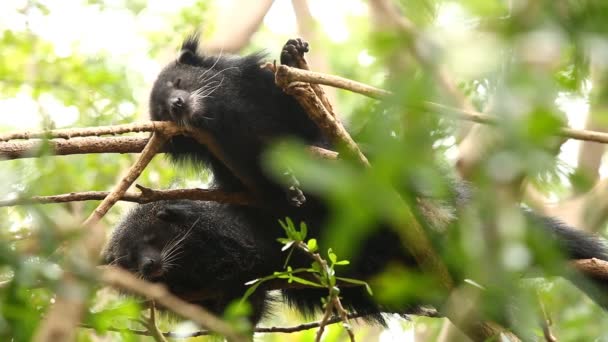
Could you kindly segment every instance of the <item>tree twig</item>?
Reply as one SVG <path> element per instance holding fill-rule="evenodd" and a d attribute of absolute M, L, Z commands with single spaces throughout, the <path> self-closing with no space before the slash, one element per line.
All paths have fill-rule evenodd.
<path fill-rule="evenodd" d="M 254 333 L 291 333 L 318 328 L 322 321 L 316 321 L 301 324 L 289 327 L 260 327 L 254 328 Z M 162 334 L 166 337 L 175 339 L 182 338 L 183 339 L 209 335 L 213 333 L 208 330 L 201 330 L 187 333 L 164 332 Z M 126 332 L 138 335 L 150 336 L 149 332 L 145 330 L 125 329 L 110 327 L 105 330 L 116 332 Z M 417 311 L 410 314 L 413 315 L 428 317 L 439 317 L 437 311 L 433 310 L 431 311 Z M 327 321 L 326 325 L 330 325 L 342 322 L 342 318 L 334 316 Z M 363 316 L 361 314 L 353 313 L 348 315 L 348 319 L 355 319 Z M 81 324 L 80 327 L 89 329 L 93 329 L 92 326 L 85 324 Z"/>
<path fill-rule="evenodd" d="M 168 342 L 163 334 L 159 329 L 157 325 L 156 314 L 156 306 L 154 301 L 152 301 L 149 310 L 149 316 L 146 320 L 145 325 L 151 337 L 153 337 L 156 342 Z"/>
<path fill-rule="evenodd" d="M 537 294 L 537 298 L 538 302 L 541 312 L 542 317 L 541 318 L 541 323 L 544 337 L 546 342 L 558 342 L 557 338 L 553 334 L 551 330 L 552 320 L 548 313 L 544 304 L 538 293 Z"/>
<path fill-rule="evenodd" d="M 252 199 L 250 195 L 243 193 L 230 193 L 218 190 L 197 188 L 189 189 L 171 189 L 167 190 L 153 189 L 146 188 L 140 185 L 136 184 L 136 188 L 145 189 L 141 193 L 131 192 L 126 192 L 118 200 L 139 203 L 147 203 L 162 200 L 187 199 L 192 200 L 215 201 L 215 202 L 246 205 L 256 205 L 256 202 Z M 37 204 L 60 203 L 79 201 L 103 200 L 111 193 L 106 191 L 88 191 L 86 192 L 76 192 L 64 194 L 45 196 L 36 196 L 0 201 L 0 207 L 30 204 Z"/>
<path fill-rule="evenodd" d="M 150 283 L 133 275 L 127 271 L 114 267 L 107 267 L 102 274 L 101 279 L 106 284 L 150 299 L 165 307 L 179 315 L 194 322 L 202 327 L 218 333 L 225 336 L 230 341 L 247 341 L 247 339 L 238 333 L 229 325 L 201 307 L 184 301 L 173 295 L 162 285 Z"/>
<path fill-rule="evenodd" d="M 392 94 L 388 91 L 334 75 L 326 74 L 293 68 L 286 66 L 277 67 L 277 77 L 283 82 L 291 83 L 298 82 L 305 82 L 323 84 L 355 92 L 372 98 L 381 99 Z M 452 115 L 460 119 L 482 124 L 495 125 L 500 123 L 500 118 L 473 110 L 467 109 L 463 109 L 428 101 L 423 104 L 430 110 Z M 567 127 L 563 127 L 560 131 L 560 135 L 567 138 L 608 144 L 608 133 L 598 131 L 574 129 Z"/>

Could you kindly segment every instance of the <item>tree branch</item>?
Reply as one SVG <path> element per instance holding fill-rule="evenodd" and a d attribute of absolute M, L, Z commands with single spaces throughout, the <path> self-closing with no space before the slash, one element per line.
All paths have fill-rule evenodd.
<path fill-rule="evenodd" d="M 360 150 L 358 146 L 334 115 L 330 113 L 316 94 L 310 85 L 303 83 L 292 83 L 282 78 L 283 73 L 281 70 L 288 67 L 279 65 L 275 77 L 277 84 L 289 94 L 293 95 L 296 99 L 309 115 L 309 116 L 317 125 L 328 139 L 337 144 L 344 145 L 350 154 L 354 156 L 364 167 L 369 167 L 369 162 Z"/>
<path fill-rule="evenodd" d="M 603 280 L 608 280 L 608 261 L 601 260 L 596 258 L 590 259 L 583 259 L 571 261 L 570 264 L 577 270 L 582 273 L 586 276 L 594 279 Z"/>
<path fill-rule="evenodd" d="M 80 137 L 67 140 L 61 139 L 43 140 L 39 139 L 23 141 L 7 142 L 0 142 L 0 159 L 7 160 L 27 158 L 35 158 L 40 156 L 39 150 L 45 154 L 56 155 L 88 154 L 95 153 L 137 153 L 141 152 L 147 143 L 149 138 L 143 137 Z"/>
<path fill-rule="evenodd" d="M 124 290 L 134 294 L 141 295 L 154 301 L 166 308 L 206 329 L 213 331 L 225 336 L 230 341 L 247 341 L 247 339 L 238 333 L 230 326 L 206 310 L 199 306 L 184 301 L 173 295 L 162 285 L 151 283 L 137 277 L 127 271 L 114 267 L 107 267 L 101 275 L 101 280 L 110 286 Z"/>
<path fill-rule="evenodd" d="M 317 328 L 321 325 L 321 321 L 317 321 L 313 322 L 305 323 L 289 327 L 260 327 L 254 328 L 254 333 L 292 333 Z M 209 335 L 213 333 L 207 330 L 201 330 L 187 333 L 164 332 L 163 335 L 169 338 L 181 338 L 183 339 Z M 421 310 L 416 310 L 406 314 L 411 315 L 425 317 L 440 317 L 437 311 L 433 309 L 425 309 Z M 145 330 L 123 329 L 110 327 L 106 330 L 116 332 L 126 332 L 138 335 L 150 336 L 150 332 Z M 342 318 L 334 316 L 325 323 L 328 325 L 334 324 L 342 322 Z M 362 317 L 364 316 L 360 314 L 355 313 L 347 315 L 349 319 L 354 319 Z M 93 329 L 93 326 L 82 324 L 79 326 L 83 328 Z"/>
<path fill-rule="evenodd" d="M 224 203 L 255 206 L 256 202 L 252 199 L 250 195 L 243 193 L 230 193 L 218 190 L 197 188 L 189 189 L 177 189 L 163 190 L 146 188 L 137 184 L 135 186 L 143 191 L 139 193 L 133 192 L 127 192 L 118 200 L 138 203 L 142 204 L 162 200 L 186 199 L 193 200 L 212 201 Z M 30 204 L 37 204 L 60 203 L 79 201 L 103 200 L 111 193 L 106 191 L 88 191 L 86 192 L 76 192 L 64 194 L 45 196 L 34 196 L 26 198 L 19 198 L 0 201 L 0 207 Z"/>
<path fill-rule="evenodd" d="M 273 3 L 273 0 L 260 0 L 256 1 L 244 0 L 227 2 L 228 6 L 222 6 L 219 12 L 217 21 L 218 26 L 211 38 L 203 44 L 204 50 L 208 53 L 236 53 L 248 44 L 254 33 L 257 32 L 265 16 Z"/>
<path fill-rule="evenodd" d="M 118 183 L 109 195 L 105 198 L 85 221 L 82 225 L 89 231 L 81 237 L 73 250 L 72 260 L 79 260 L 82 264 L 93 265 L 99 256 L 105 240 L 105 233 L 98 223 L 107 212 L 124 194 L 129 187 L 134 182 L 164 143 L 168 137 L 158 132 L 154 132 L 149 141 L 136 162 L 130 169 L 126 176 Z M 64 290 L 57 292 L 56 302 L 51 308 L 36 333 L 35 341 L 69 341 L 73 339 L 74 330 L 80 321 L 85 308 L 85 294 L 89 291 L 88 286 L 66 271 L 58 285 Z"/>
<path fill-rule="evenodd" d="M 185 128 L 176 125 L 171 122 L 163 121 L 148 121 L 134 123 L 109 126 L 74 128 L 38 131 L 28 131 L 14 132 L 0 135 L 0 141 L 5 141 L 23 139 L 46 139 L 59 138 L 68 139 L 76 137 L 112 135 L 136 132 L 161 132 L 168 136 L 180 134 L 186 135 L 189 131 Z"/>

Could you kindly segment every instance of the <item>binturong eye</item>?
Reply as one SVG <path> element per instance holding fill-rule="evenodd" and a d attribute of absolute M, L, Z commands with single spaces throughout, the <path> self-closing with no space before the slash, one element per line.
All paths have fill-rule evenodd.
<path fill-rule="evenodd" d="M 175 88 L 179 88 L 180 86 L 181 80 L 182 79 L 178 78 L 173 82 L 173 84 Z"/>

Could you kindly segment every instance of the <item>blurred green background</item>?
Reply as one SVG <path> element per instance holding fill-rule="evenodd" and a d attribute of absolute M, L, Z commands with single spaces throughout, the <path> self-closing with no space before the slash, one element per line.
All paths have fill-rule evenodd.
<path fill-rule="evenodd" d="M 604 131 L 608 128 L 606 78 L 608 67 L 608 4 L 604 1 L 556 1 L 418 0 L 393 2 L 395 14 L 409 19 L 418 29 L 415 37 L 402 34 L 376 6 L 384 1 L 335 0 L 221 1 L 60 0 L 2 0 L 0 4 L 0 133 L 30 129 L 99 126 L 147 120 L 147 94 L 161 66 L 173 58 L 184 36 L 200 29 L 207 52 L 244 53 L 265 49 L 273 61 L 288 38 L 302 36 L 311 43 L 310 68 L 391 90 L 396 95 L 381 103 L 347 91 L 328 89 L 329 96 L 340 116 L 375 167 L 366 173 L 353 163 L 325 163 L 306 159 L 297 149 L 282 149 L 272 158 L 275 163 L 287 160 L 304 179 L 331 198 L 335 215 L 324 239 L 338 250 L 363 253 L 352 246 L 370 230 L 370 224 L 399 210 L 386 193 L 396 187 L 408 202 L 420 194 L 445 199 L 452 175 L 460 173 L 477 188 L 476 196 L 460 222 L 441 238 L 443 260 L 459 273 L 481 283 L 502 283 L 504 293 L 491 293 L 497 297 L 482 304 L 490 311 L 507 299 L 516 306 L 519 328 L 532 330 L 538 339 L 544 339 L 535 307 L 542 302 L 551 318 L 553 334 L 561 341 L 608 341 L 608 319 L 601 309 L 563 279 L 518 281 L 535 259 L 549 270 L 556 255 L 525 235 L 519 204 L 561 219 L 586 231 L 605 235 L 608 194 L 602 193 L 606 171 L 602 145 L 554 138 L 560 125 Z M 62 272 L 62 259 L 54 252 L 61 242 L 78 235 L 78 226 L 98 205 L 96 201 L 0 208 L 0 279 L 6 281 L 0 288 L 0 340 L 29 341 L 47 308 L 52 304 L 55 285 Z M 42 149 L 40 158 L 1 161 L 0 192 L 2 199 L 93 190 L 109 190 L 134 160 L 134 155 L 100 154 L 47 157 Z M 78 329 L 78 341 L 146 340 L 150 337 L 105 331 L 110 327 L 142 329 L 130 320 L 140 315 L 135 301 L 103 291 L 90 295 L 86 327 Z M 410 321 L 393 317 L 387 329 L 356 324 L 357 340 L 446 341 L 456 339 L 444 319 L 410 317 Z M 177 169 L 159 155 L 136 182 L 152 189 L 204 186 L 209 180 L 191 170 Z M 485 132 L 486 137 L 470 137 L 470 125 L 424 108 L 427 100 L 457 107 L 462 99 L 475 109 L 500 117 L 500 124 Z M 392 302 L 411 295 L 425 296 L 416 276 L 397 268 L 370 282 L 380 300 Z M 298 333 L 255 335 L 259 341 L 313 341 L 315 330 Z M 289 326 L 303 322 L 302 318 L 286 310 L 262 322 L 261 326 Z M 102 219 L 108 233 L 131 204 L 119 203 Z M 162 331 L 193 331 L 194 327 L 167 317 L 161 324 Z M 348 340 L 342 328 L 336 324 L 327 331 L 324 341 Z M 446 78 L 455 84 L 462 98 L 451 96 L 442 83 Z M 485 149 L 471 165 L 465 157 L 477 154 L 466 147 L 467 143 Z M 439 69 L 446 70 L 445 76 L 436 76 Z M 412 45 L 419 57 L 412 56 Z"/>

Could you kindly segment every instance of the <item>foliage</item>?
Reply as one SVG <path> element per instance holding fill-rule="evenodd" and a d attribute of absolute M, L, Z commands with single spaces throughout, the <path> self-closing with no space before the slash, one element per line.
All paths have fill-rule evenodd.
<path fill-rule="evenodd" d="M 435 42 L 425 56 L 431 65 L 444 65 L 466 98 L 477 108 L 501 118 L 491 132 L 496 141 L 472 172 L 471 181 L 477 192 L 472 204 L 462 214 L 462 220 L 438 234 L 428 227 L 435 246 L 458 276 L 487 286 L 487 297 L 480 300 L 484 310 L 501 322 L 508 319 L 504 302 L 516 303 L 521 330 L 531 329 L 540 335 L 536 309 L 540 297 L 551 317 L 553 333 L 562 341 L 606 340 L 607 315 L 566 281 L 549 279 L 521 287 L 519 280 L 533 262 L 546 271 L 555 267 L 560 255 L 527 232 L 517 198 L 517 184 L 525 178 L 549 198 L 563 198 L 589 188 L 595 182 L 570 161 L 575 152 L 555 136 L 561 126 L 569 122 L 580 122 L 585 110 L 567 110 L 562 99 L 577 99 L 591 106 L 591 111 L 603 113 L 606 100 L 606 61 L 608 22 L 608 4 L 604 1 L 550 1 L 418 0 L 398 1 L 400 10 L 416 25 L 422 38 Z M 342 91 L 336 92 L 335 106 L 374 167 L 365 171 L 353 161 L 319 161 L 302 152 L 301 146 L 291 142 L 279 146 L 269 154 L 270 165 L 288 163 L 308 189 L 331 199 L 332 219 L 322 238 L 307 240 L 305 225 L 298 230 L 289 219 L 283 223 L 287 237 L 280 242 L 291 251 L 298 246 L 329 260 L 329 274 L 313 262 L 308 269 L 284 269 L 254 283 L 252 290 L 267 279 L 278 278 L 313 286 L 331 287 L 338 281 L 357 282 L 334 275 L 334 266 L 345 264 L 336 255 L 350 259 L 362 240 L 374 231 L 376 222 L 394 221 L 400 209 L 391 192 L 395 188 L 407 203 L 414 205 L 420 195 L 451 202 L 454 175 L 446 165 L 454 165 L 461 123 L 425 109 L 425 101 L 455 105 L 439 81 L 410 54 L 407 45 L 411 37 L 393 31 L 379 32 L 366 13 L 347 12 L 343 21 L 349 34 L 340 41 L 322 33 L 311 49 L 323 51 L 332 73 L 390 90 L 396 94 L 382 103 Z M 204 36 L 213 35 L 215 6 L 207 1 L 191 1 L 187 7 L 175 4 L 168 14 L 142 1 L 76 1 L 73 17 L 89 12 L 127 17 L 141 41 L 132 42 L 132 53 L 115 55 L 115 50 L 86 50 L 97 37 L 81 37 L 62 45 L 45 29 L 53 16 L 63 15 L 58 2 L 30 0 L 6 9 L 0 16 L 0 132 L 29 128 L 78 127 L 125 123 L 146 118 L 146 94 L 160 64 L 172 57 L 182 37 L 204 23 Z M 65 261 L 54 251 L 80 234 L 79 225 L 96 207 L 94 202 L 0 208 L 0 222 L 5 222 L 0 241 L 0 278 L 11 281 L 0 288 L 0 340 L 30 340 L 53 298 Z M 94 154 L 4 161 L 0 173 L 1 198 L 109 189 L 134 159 L 129 155 Z M 134 299 L 114 295 L 87 293 L 90 305 L 85 322 L 102 335 L 109 328 L 142 328 L 131 320 L 138 317 L 140 307 Z M 417 272 L 391 264 L 380 276 L 369 281 L 377 299 L 388 302 L 420 298 L 431 280 Z M 137 182 L 152 188 L 199 186 L 208 182 L 207 173 L 172 168 L 164 158 L 156 158 Z M 247 50 L 267 49 L 274 59 L 288 34 L 263 25 Z M 119 204 L 104 219 L 104 224 L 112 228 L 128 205 Z M 436 336 L 442 322 L 425 318 L 410 325 L 426 327 Z M 345 339 L 344 331 L 332 326 L 326 334 L 326 341 Z M 291 335 L 296 340 L 313 340 L 314 330 Z M 160 322 L 164 330 L 180 328 L 171 317 Z M 78 340 L 93 340 L 91 329 L 79 329 Z M 127 333 L 113 333 L 117 339 L 138 340 L 137 336 Z M 292 322 L 279 317 L 272 325 L 288 325 Z M 299 276 L 303 273 L 314 274 L 314 283 Z M 102 36 L 112 23 L 96 28 Z M 365 328 L 357 327 L 358 337 L 370 332 Z M 282 339 L 269 333 L 264 340 Z M 238 321 L 238 308 L 229 318 Z M 77 25 L 92 25 L 81 19 Z"/>

